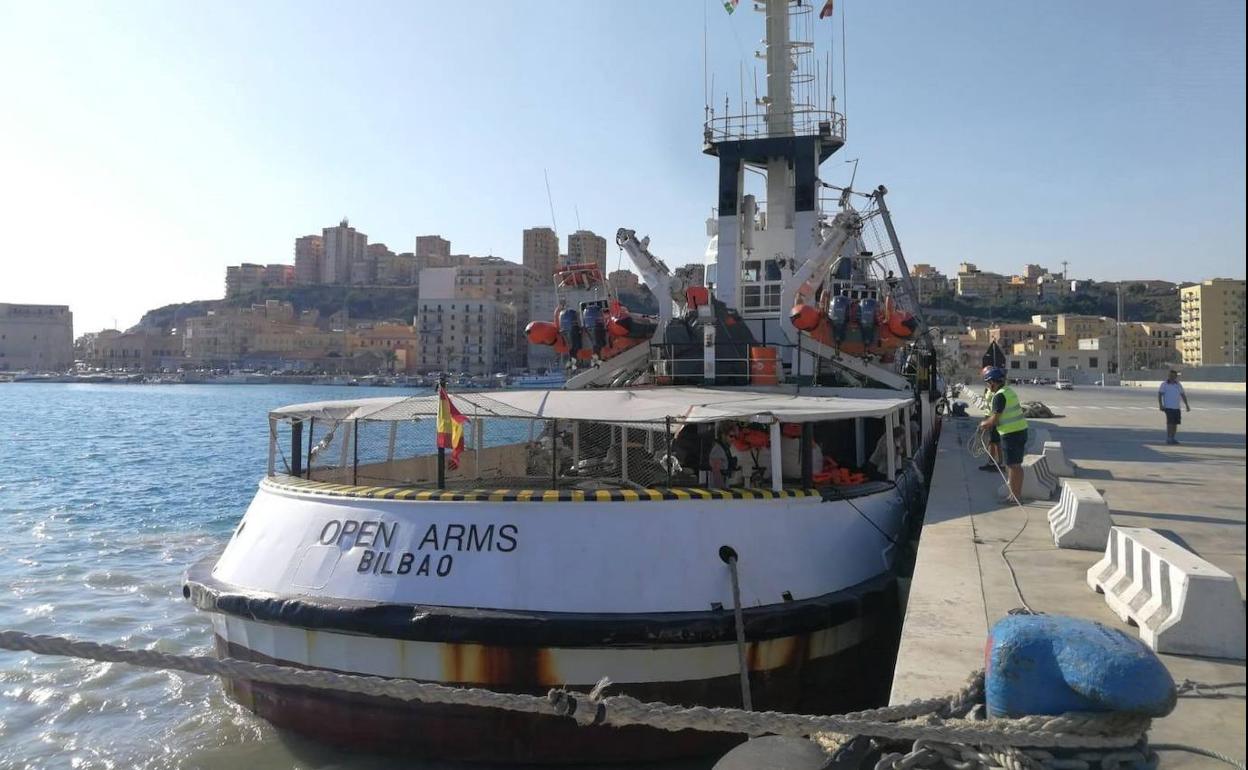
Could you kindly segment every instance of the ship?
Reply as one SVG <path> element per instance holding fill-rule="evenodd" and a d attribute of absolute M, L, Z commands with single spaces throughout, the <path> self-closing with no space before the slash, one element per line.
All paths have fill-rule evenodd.
<path fill-rule="evenodd" d="M 671 271 L 634 229 L 620 228 L 615 238 L 659 301 L 657 314 L 631 312 L 589 266 L 567 266 L 552 278 L 564 292 L 555 316 L 530 323 L 528 341 L 553 347 L 567 366 L 562 387 L 351 399 L 292 405 L 268 413 L 269 461 L 255 496 L 224 548 L 189 569 L 183 595 L 212 618 L 216 651 L 225 658 L 536 695 L 558 686 L 587 692 L 606 677 L 612 693 L 670 703 L 834 714 L 882 704 L 891 678 L 908 544 L 919 525 L 939 424 L 932 352 L 881 186 L 862 194 L 845 185 L 828 202 L 818 166 L 845 144 L 845 123 L 832 104 L 803 96 L 812 8 L 791 0 L 754 2 L 766 20 L 767 95 L 756 114 L 706 114 L 703 150 L 720 164 L 703 284 L 687 271 Z M 273 724 L 334 744 L 407 757 L 497 763 L 607 763 L 703 756 L 725 751 L 745 736 L 639 727 L 579 726 L 569 719 L 238 680 L 223 680 L 229 696 Z M 765 201 L 745 191 L 746 169 L 767 177 Z"/>

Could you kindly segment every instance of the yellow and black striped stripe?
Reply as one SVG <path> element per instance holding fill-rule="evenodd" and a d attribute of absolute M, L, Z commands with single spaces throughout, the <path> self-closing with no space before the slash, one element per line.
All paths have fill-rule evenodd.
<path fill-rule="evenodd" d="M 688 487 L 657 489 L 606 489 L 590 491 L 576 490 L 502 489 L 435 490 L 394 487 L 360 486 L 336 484 L 289 477 L 264 479 L 264 485 L 275 490 L 339 497 L 418 501 L 457 502 L 625 502 L 746 499 L 761 500 L 800 498 L 819 495 L 818 490 L 788 489 L 777 491 L 759 488 L 712 489 Z"/>

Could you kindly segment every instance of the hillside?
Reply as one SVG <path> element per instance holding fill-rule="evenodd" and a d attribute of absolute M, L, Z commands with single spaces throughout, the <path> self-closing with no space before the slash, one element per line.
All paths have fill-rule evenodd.
<path fill-rule="evenodd" d="M 349 318 L 355 321 L 396 319 L 411 324 L 419 306 L 415 287 L 360 287 L 315 285 L 280 288 L 269 288 L 230 299 L 202 300 L 168 305 L 148 311 L 139 322 L 143 325 L 167 329 L 188 318 L 205 315 L 209 310 L 230 307 L 245 307 L 268 300 L 289 301 L 297 311 L 318 310 L 323 318 L 346 309 Z M 632 311 L 640 313 L 657 313 L 657 305 L 651 293 L 643 286 L 640 293 L 621 293 L 621 299 Z"/>
<path fill-rule="evenodd" d="M 924 309 L 940 311 L 934 315 L 947 317 L 955 313 L 963 323 L 1011 322 L 1020 323 L 1029 321 L 1032 315 L 1066 313 L 1117 317 L 1116 283 L 1090 283 L 1077 294 L 1054 302 L 1012 302 L 984 301 L 955 296 L 937 297 L 924 302 Z M 1122 320 L 1179 323 L 1179 294 L 1175 289 L 1155 289 L 1141 283 L 1134 283 L 1124 286 Z"/>

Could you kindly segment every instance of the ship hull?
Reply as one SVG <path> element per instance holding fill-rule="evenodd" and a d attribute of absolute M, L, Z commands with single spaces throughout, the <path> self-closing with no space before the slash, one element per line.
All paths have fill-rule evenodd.
<path fill-rule="evenodd" d="M 745 739 L 743 735 L 642 727 L 580 726 L 571 719 L 481 708 L 412 702 L 329 690 L 269 684 L 236 679 L 224 681 L 228 696 L 278 727 L 352 750 L 446 760 L 497 763 L 614 763 L 709 756 L 723 752 Z M 896 644 L 897 593 L 894 579 L 881 579 L 858 589 L 828 627 L 746 645 L 754 709 L 800 713 L 842 713 L 879 704 L 885 698 Z M 671 670 L 672 653 L 685 653 L 691 674 L 706 673 L 708 659 L 737 654 L 733 644 L 635 650 L 544 648 L 441 644 L 425 652 L 437 656 L 447 676 L 436 683 L 544 695 L 553 684 L 543 682 L 568 656 L 597 656 L 604 670 L 628 668 L 638 672 Z M 323 667 L 349 674 L 382 646 L 403 644 L 398 640 L 335 636 L 304 629 L 280 629 L 302 649 L 337 649 L 338 662 L 322 657 L 314 667 L 306 654 L 282 652 L 291 645 L 255 622 L 218 618 L 216 650 L 223 657 L 303 668 Z M 668 704 L 741 707 L 740 675 L 730 672 L 711 676 L 614 683 L 607 692 Z M 454 662 L 471 681 L 456 682 Z M 653 656 L 652 666 L 644 661 L 647 651 Z M 618 652 L 632 659 L 622 664 Z"/>

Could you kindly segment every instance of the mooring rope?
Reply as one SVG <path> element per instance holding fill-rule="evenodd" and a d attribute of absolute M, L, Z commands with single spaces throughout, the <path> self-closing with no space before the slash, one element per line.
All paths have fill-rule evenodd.
<path fill-rule="evenodd" d="M 71 657 L 283 685 L 327 689 L 413 701 L 492 708 L 543 715 L 569 717 L 582 725 L 643 726 L 670 731 L 689 729 L 751 735 L 775 734 L 800 737 L 822 732 L 865 736 L 897 741 L 929 741 L 1008 749 L 1022 746 L 1036 748 L 1130 749 L 1142 740 L 1152 720 L 1141 715 L 1072 713 L 1057 716 L 1035 715 L 1012 719 L 973 719 L 965 717 L 983 698 L 983 674 L 978 671 L 963 689 L 949 696 L 840 715 L 803 715 L 698 706 L 689 707 L 641 701 L 625 695 L 604 696 L 609 681 L 603 681 L 588 694 L 560 688 L 550 690 L 545 696 L 496 692 L 478 688 L 462 688 L 417 681 L 303 669 L 231 659 L 170 654 L 151 650 L 132 650 L 104 644 L 12 631 L 0 631 L 0 649 Z"/>

